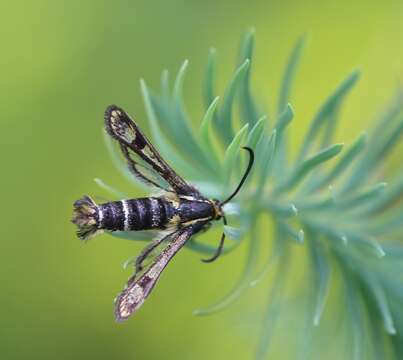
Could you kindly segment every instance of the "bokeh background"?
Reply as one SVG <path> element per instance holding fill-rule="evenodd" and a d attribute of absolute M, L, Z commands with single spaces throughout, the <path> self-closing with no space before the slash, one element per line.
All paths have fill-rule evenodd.
<path fill-rule="evenodd" d="M 161 71 L 166 68 L 175 73 L 184 59 L 189 59 L 190 67 L 185 86 L 187 108 L 196 124 L 202 117 L 201 84 L 208 51 L 212 45 L 217 49 L 219 62 L 219 86 L 221 90 L 233 71 L 240 37 L 252 25 L 256 30 L 257 40 L 252 79 L 255 93 L 267 108 L 273 107 L 286 58 L 297 38 L 306 32 L 308 38 L 292 99 L 297 116 L 292 128 L 293 144 L 300 143 L 302 132 L 322 101 L 353 68 L 361 68 L 363 75 L 343 110 L 343 122 L 338 134 L 338 139 L 348 142 L 362 130 L 370 127 L 371 121 L 394 94 L 403 77 L 403 3 L 399 1 L 295 1 L 187 1 L 183 0 L 111 1 L 2 1 L 0 8 L 0 29 L 2 48 L 0 59 L 0 85 L 1 223 L 0 358 L 5 359 L 251 359 L 259 336 L 263 302 L 269 288 L 263 284 L 249 291 L 240 301 L 223 312 L 209 317 L 194 317 L 191 310 L 212 302 L 232 287 L 243 266 L 243 247 L 207 267 L 199 261 L 200 255 L 184 250 L 169 267 L 158 287 L 138 314 L 127 323 L 118 324 L 114 322 L 112 301 L 130 274 L 121 267 L 123 261 L 139 252 L 144 244 L 120 240 L 104 235 L 87 244 L 79 243 L 70 222 L 72 202 L 85 193 L 107 196 L 91 179 L 99 177 L 136 197 L 142 193 L 127 183 L 115 169 L 105 149 L 101 132 L 104 108 L 109 104 L 117 103 L 135 115 L 140 125 L 147 129 L 147 122 L 139 88 L 139 79 L 144 77 L 152 88 L 158 86 Z M 334 359 L 342 359 L 346 346 L 341 327 L 335 329 L 325 323 L 321 332 L 333 344 L 330 353 Z M 282 335 L 296 331 L 293 321 L 304 311 L 296 295 L 290 299 L 290 309 L 281 322 Z M 274 359 L 289 359 L 287 337 L 282 336 L 272 355 Z M 399 166 L 401 159 L 393 158 L 388 167 Z M 324 317 L 332 319 L 331 304 Z M 205 237 L 216 239 L 218 234 L 213 232 Z"/>

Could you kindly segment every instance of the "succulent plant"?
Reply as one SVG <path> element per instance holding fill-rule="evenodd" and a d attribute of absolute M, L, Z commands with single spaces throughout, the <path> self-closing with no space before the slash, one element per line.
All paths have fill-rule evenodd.
<path fill-rule="evenodd" d="M 183 62 L 171 88 L 167 71 L 162 72 L 160 92 L 154 92 L 141 79 L 141 87 L 153 141 L 160 152 L 181 175 L 199 188 L 204 195 L 213 198 L 225 198 L 238 181 L 246 165 L 246 160 L 240 146 L 249 146 L 255 150 L 256 160 L 253 173 L 236 199 L 225 208 L 237 226 L 226 226 L 224 231 L 230 239 L 224 250 L 225 254 L 234 251 L 241 242 L 247 242 L 247 252 L 243 273 L 233 290 L 211 306 L 194 311 L 199 315 L 212 314 L 226 307 L 239 298 L 249 287 L 257 284 L 272 270 L 275 274 L 263 319 L 261 338 L 256 353 L 256 359 L 267 359 L 277 317 L 281 317 L 277 309 L 284 300 L 284 293 L 292 247 L 305 246 L 310 270 L 304 290 L 307 301 L 305 330 L 302 334 L 300 358 L 310 358 L 314 327 L 320 323 L 335 272 L 342 280 L 344 303 L 339 306 L 339 312 L 345 312 L 348 320 L 344 330 L 351 333 L 351 359 L 371 358 L 382 359 L 385 353 L 393 353 L 397 359 L 403 358 L 403 278 L 399 271 L 403 268 L 403 248 L 401 238 L 403 231 L 403 167 L 390 176 L 388 187 L 380 177 L 382 165 L 401 139 L 403 131 L 402 99 L 400 93 L 374 124 L 368 135 L 362 134 L 346 146 L 332 143 L 341 108 L 360 75 L 357 70 L 348 75 L 320 107 L 309 126 L 296 157 L 290 157 L 288 131 L 294 117 L 294 110 L 289 103 L 293 82 L 304 43 L 304 37 L 298 40 L 288 60 L 279 92 L 276 113 L 268 114 L 253 96 L 250 78 L 255 32 L 249 31 L 242 40 L 238 65 L 222 96 L 218 97 L 215 90 L 216 58 L 214 49 L 209 52 L 204 85 L 205 114 L 198 129 L 193 129 L 185 108 L 182 88 L 189 62 Z M 106 137 L 107 145 L 118 168 L 138 186 L 144 186 L 132 177 L 116 150 Z M 259 249 L 267 240 L 273 245 L 265 267 L 258 266 Z M 187 245 L 192 250 L 212 255 L 216 248 L 192 239 Z M 119 237 L 146 240 L 147 233 L 114 233 Z M 269 229 L 262 234 L 255 225 L 268 215 L 272 220 L 272 225 L 264 224 Z M 121 193 L 97 179 L 98 184 L 118 197 L 123 197 Z"/>

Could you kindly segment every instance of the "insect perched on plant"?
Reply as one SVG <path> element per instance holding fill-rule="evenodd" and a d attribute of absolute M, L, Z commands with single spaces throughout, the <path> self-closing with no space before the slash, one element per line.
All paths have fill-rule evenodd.
<path fill-rule="evenodd" d="M 115 303 L 116 307 L 115 312 L 117 321 L 124 321 L 141 306 L 155 285 L 161 273 L 171 259 L 193 235 L 208 227 L 211 221 L 223 219 L 224 225 L 228 224 L 222 207 L 239 192 L 253 165 L 254 154 L 251 148 L 244 147 L 248 152 L 250 157 L 248 166 L 239 184 L 233 193 L 223 201 L 205 198 L 197 189 L 182 179 L 164 160 L 125 111 L 113 105 L 108 107 L 105 113 L 105 122 L 106 130 L 110 136 L 118 142 L 130 170 L 134 175 L 149 185 L 164 191 L 161 196 L 115 201 L 97 205 L 89 196 L 85 196 L 74 203 L 74 209 L 72 222 L 78 226 L 77 234 L 80 239 L 86 240 L 104 231 L 160 230 L 161 234 L 147 245 L 137 258 L 135 262 L 135 273 L 129 279 L 126 287 L 116 299 Z M 201 260 L 205 262 L 211 262 L 217 259 L 223 249 L 225 234 L 223 233 L 218 247 L 212 258 Z M 164 243 L 168 244 L 148 265 L 144 265 L 145 260 L 149 260 L 154 250 Z"/>

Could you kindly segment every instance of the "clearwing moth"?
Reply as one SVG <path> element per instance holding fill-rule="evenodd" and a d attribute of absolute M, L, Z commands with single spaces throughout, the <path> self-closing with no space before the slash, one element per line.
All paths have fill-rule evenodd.
<path fill-rule="evenodd" d="M 126 287 L 118 296 L 115 301 L 115 315 L 117 321 L 124 321 L 138 309 L 149 295 L 165 267 L 173 257 L 185 244 L 191 236 L 206 228 L 211 221 L 223 219 L 224 224 L 228 224 L 222 207 L 237 194 L 247 177 L 253 165 L 254 154 L 251 148 L 243 147 L 249 154 L 249 163 L 241 181 L 233 193 L 224 201 L 206 198 L 194 187 L 188 183 L 171 168 L 124 110 L 112 104 L 105 111 L 105 125 L 107 133 L 118 142 L 128 167 L 133 174 L 147 184 L 161 190 L 163 195 L 144 198 L 130 199 L 97 204 L 88 196 L 83 197 L 74 203 L 72 222 L 77 226 L 77 235 L 81 240 L 86 240 L 104 231 L 120 231 L 157 230 L 161 232 L 160 236 L 150 242 L 136 259 L 134 273 L 129 279 Z M 225 236 L 223 232 L 218 248 L 212 258 L 201 260 L 207 262 L 214 261 L 222 252 Z M 162 244 L 167 244 L 157 256 L 150 261 L 151 255 Z M 146 259 L 148 264 L 144 265 Z"/>

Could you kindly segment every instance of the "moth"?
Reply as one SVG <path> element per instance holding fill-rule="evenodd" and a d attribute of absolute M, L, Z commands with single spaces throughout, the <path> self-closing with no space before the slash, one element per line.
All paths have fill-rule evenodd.
<path fill-rule="evenodd" d="M 129 199 L 98 204 L 89 196 L 85 196 L 74 203 L 72 222 L 77 226 L 77 235 L 81 240 L 86 240 L 105 231 L 123 231 L 156 230 L 161 233 L 145 247 L 136 259 L 134 273 L 129 279 L 125 289 L 115 298 L 115 316 L 117 321 L 124 321 L 139 309 L 154 287 L 166 265 L 193 235 L 207 228 L 212 221 L 222 220 L 225 226 L 227 222 L 223 208 L 240 190 L 251 170 L 254 160 L 253 150 L 248 147 L 243 147 L 249 154 L 249 164 L 239 184 L 233 193 L 223 201 L 204 197 L 195 187 L 188 183 L 172 169 L 125 111 L 112 104 L 105 111 L 105 127 L 107 132 L 119 145 L 131 173 L 147 184 L 159 190 L 163 195 L 141 198 Z M 225 236 L 223 232 L 216 251 L 211 258 L 202 261 L 211 262 L 218 258 L 223 248 Z M 162 249 L 157 256 L 153 257 L 153 252 L 162 247 Z"/>

